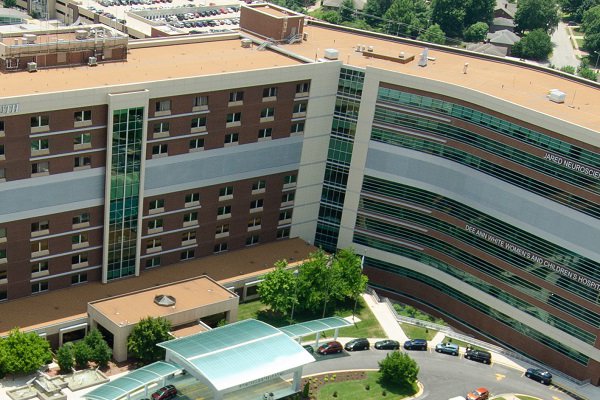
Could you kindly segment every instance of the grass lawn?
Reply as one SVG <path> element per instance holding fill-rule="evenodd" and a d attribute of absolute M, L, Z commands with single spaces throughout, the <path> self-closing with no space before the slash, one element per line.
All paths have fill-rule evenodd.
<path fill-rule="evenodd" d="M 580 27 L 572 27 L 573 34 L 577 36 L 583 36 L 584 34 Z"/>
<path fill-rule="evenodd" d="M 582 38 L 577 38 L 575 39 L 577 43 L 577 44 L 580 49 L 583 49 L 584 43 L 584 39 Z"/>
<path fill-rule="evenodd" d="M 430 340 L 437 334 L 437 331 L 423 327 L 413 325 L 404 323 L 400 323 L 401 327 L 406 335 L 411 339 L 418 339 L 416 338 Z"/>
<path fill-rule="evenodd" d="M 361 320 L 354 326 L 340 329 L 339 336 L 346 337 L 354 337 L 383 338 L 385 335 L 377 320 L 362 298 L 360 298 L 357 307 L 357 317 Z M 239 304 L 238 313 L 238 320 L 242 320 L 252 318 L 257 319 L 270 324 L 276 327 L 280 327 L 290 325 L 289 316 L 283 316 L 275 315 L 269 312 L 267 307 L 258 300 Z M 343 305 L 339 305 L 333 315 L 343 317 L 352 316 L 353 301 L 352 304 Z M 316 319 L 320 319 L 322 315 L 310 315 L 304 314 L 295 314 L 295 322 L 302 322 Z M 323 338 L 333 337 L 334 331 L 330 330 L 321 335 Z"/>
<path fill-rule="evenodd" d="M 443 342 L 450 342 L 458 345 L 459 346 L 464 348 L 468 346 L 466 345 L 470 345 L 473 348 L 479 350 L 486 350 L 482 348 L 474 345 L 471 345 L 467 342 L 448 337 L 444 337 Z"/>
<path fill-rule="evenodd" d="M 338 399 L 349 400 L 361 400 L 398 399 L 407 397 L 412 395 L 418 391 L 417 386 L 410 388 L 403 387 L 398 385 L 390 385 L 386 384 L 382 385 L 378 382 L 379 372 L 371 371 L 367 373 L 367 378 L 363 380 L 349 381 L 332 383 L 322 386 L 317 397 L 320 400 Z M 334 392 L 337 392 L 337 397 L 332 396 Z M 382 393 L 384 390 L 387 392 L 385 397 Z M 368 384 L 370 389 L 366 390 Z"/>

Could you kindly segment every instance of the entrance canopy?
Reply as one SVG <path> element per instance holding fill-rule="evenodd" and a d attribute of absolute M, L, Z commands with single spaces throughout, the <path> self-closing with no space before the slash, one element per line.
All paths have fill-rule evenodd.
<path fill-rule="evenodd" d="M 143 388 L 147 385 L 155 382 L 159 382 L 166 377 L 182 370 L 179 366 L 164 361 L 160 361 L 143 367 L 123 376 L 104 384 L 88 393 L 84 397 L 91 400 L 112 400 L 120 398 Z"/>
<path fill-rule="evenodd" d="M 291 338 L 296 339 L 311 335 L 320 332 L 333 329 L 337 329 L 354 325 L 350 322 L 340 317 L 328 317 L 330 318 L 325 318 L 296 324 L 280 328 L 279 329 Z"/>
<path fill-rule="evenodd" d="M 240 389 L 272 379 L 316 360 L 291 338 L 280 330 L 260 321 L 249 319 L 190 336 L 161 343 L 157 345 L 167 350 L 167 359 L 183 366 L 194 375 L 201 375 L 218 391 L 236 388 Z"/>

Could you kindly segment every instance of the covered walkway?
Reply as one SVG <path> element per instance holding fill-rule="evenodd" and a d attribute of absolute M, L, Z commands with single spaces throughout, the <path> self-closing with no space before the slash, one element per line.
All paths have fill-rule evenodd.
<path fill-rule="evenodd" d="M 340 327 L 341 328 L 354 325 L 350 322 L 340 317 L 328 317 L 330 318 L 325 318 L 296 324 L 280 328 L 280 330 L 293 339 L 296 339 L 300 342 L 304 337 L 316 334 L 315 346 L 318 347 L 321 332 L 333 329 L 334 331 L 334 340 L 337 340 Z"/>

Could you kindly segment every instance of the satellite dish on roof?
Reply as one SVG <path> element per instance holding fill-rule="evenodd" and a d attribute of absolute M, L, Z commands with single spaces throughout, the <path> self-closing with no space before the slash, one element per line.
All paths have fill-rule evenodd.
<path fill-rule="evenodd" d="M 167 295 L 156 295 L 154 298 L 154 303 L 160 306 L 164 307 L 168 307 L 173 306 L 176 304 L 176 300 L 173 296 Z"/>

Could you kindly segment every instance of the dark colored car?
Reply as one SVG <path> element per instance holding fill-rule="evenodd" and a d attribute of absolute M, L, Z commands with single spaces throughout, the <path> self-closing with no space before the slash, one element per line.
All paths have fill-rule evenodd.
<path fill-rule="evenodd" d="M 322 345 L 317 349 L 317 353 L 323 355 L 331 354 L 335 353 L 339 353 L 343 351 L 343 347 L 342 346 L 339 342 L 335 341 L 331 341 Z"/>
<path fill-rule="evenodd" d="M 487 364 L 491 364 L 491 353 L 487 352 L 487 351 L 471 349 L 467 349 L 464 356 L 467 359 L 480 362 Z"/>
<path fill-rule="evenodd" d="M 552 377 L 551 373 L 546 370 L 541 369 L 537 368 L 530 368 L 525 372 L 525 376 L 529 378 L 537 381 L 542 383 L 546 385 L 549 385 L 552 381 Z"/>
<path fill-rule="evenodd" d="M 303 347 L 308 353 L 313 354 L 314 354 L 315 350 L 314 349 L 311 345 L 304 345 Z"/>
<path fill-rule="evenodd" d="M 351 340 L 344 346 L 344 350 L 351 351 L 366 350 L 370 349 L 370 345 L 369 341 L 365 338 L 359 338 Z"/>
<path fill-rule="evenodd" d="M 459 346 L 455 344 L 451 343 L 440 343 L 436 345 L 435 350 L 436 352 L 441 353 L 448 354 L 456 356 L 459 354 Z"/>
<path fill-rule="evenodd" d="M 410 350 L 427 350 L 427 341 L 424 339 L 413 339 L 406 341 L 403 346 L 405 349 Z"/>
<path fill-rule="evenodd" d="M 178 394 L 177 390 L 174 385 L 168 385 L 159 389 L 152 394 L 152 400 L 168 400 L 174 398 Z"/>
<path fill-rule="evenodd" d="M 394 340 L 383 340 L 375 343 L 374 348 L 380 350 L 396 350 L 400 348 L 400 345 L 398 341 Z"/>

